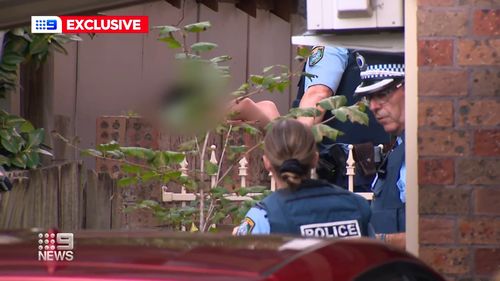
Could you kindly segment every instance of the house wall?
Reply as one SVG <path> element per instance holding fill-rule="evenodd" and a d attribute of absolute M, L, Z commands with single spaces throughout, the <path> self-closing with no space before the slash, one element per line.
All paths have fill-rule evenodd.
<path fill-rule="evenodd" d="M 167 48 L 164 43 L 157 41 L 157 32 L 152 31 L 147 34 L 98 34 L 92 39 L 85 34 L 81 35 L 83 41 L 67 45 L 69 55 L 56 54 L 53 59 L 53 92 L 50 98 L 53 105 L 53 115 L 60 125 L 46 124 L 49 129 L 57 128 L 72 136 L 77 136 L 83 148 L 95 146 L 96 118 L 103 115 L 113 115 L 124 114 L 130 110 L 137 112 L 146 112 L 151 101 L 162 94 L 173 75 L 175 70 L 171 68 L 175 52 Z M 232 76 L 231 89 L 235 89 L 245 81 L 249 74 L 259 74 L 264 66 L 276 64 L 291 65 L 294 56 L 290 42 L 292 25 L 265 10 L 258 10 L 256 19 L 250 16 L 235 7 L 234 3 L 219 3 L 219 11 L 215 12 L 193 0 L 188 0 L 183 10 L 174 7 L 164 1 L 159 1 L 103 12 L 109 15 L 148 15 L 151 26 L 162 25 L 175 25 L 181 19 L 180 26 L 191 23 L 208 20 L 212 23 L 212 28 L 191 38 L 188 45 L 198 41 L 207 41 L 216 43 L 220 46 L 210 54 L 215 56 L 225 54 L 234 57 L 230 63 Z M 270 99 L 276 102 L 282 113 L 288 112 L 291 96 L 295 96 L 296 88 L 294 84 L 289 90 L 282 94 L 264 94 L 256 99 Z M 76 154 L 65 153 L 64 158 L 77 158 Z"/>
<path fill-rule="evenodd" d="M 452 280 L 488 280 L 500 267 L 500 58 L 500 2 L 495 0 L 444 0 L 440 1 L 418 0 L 418 63 L 419 67 L 418 88 L 418 99 L 419 206 L 420 220 L 419 229 L 420 257 Z"/>

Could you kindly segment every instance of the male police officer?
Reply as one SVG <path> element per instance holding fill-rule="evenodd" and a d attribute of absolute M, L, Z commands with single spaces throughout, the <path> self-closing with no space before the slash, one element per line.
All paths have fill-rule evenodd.
<path fill-rule="evenodd" d="M 355 104 L 360 99 L 354 98 L 354 91 L 361 82 L 360 77 L 360 70 L 364 65 L 364 58 L 358 54 L 341 47 L 321 46 L 315 46 L 305 66 L 305 72 L 315 75 L 312 79 L 302 77 L 299 86 L 299 91 L 293 107 L 315 107 L 318 102 L 333 95 L 344 95 L 347 99 L 347 105 Z M 347 144 L 357 144 L 370 143 L 367 148 L 373 151 L 373 145 L 390 143 L 390 137 L 384 130 L 381 125 L 376 122 L 375 118 L 371 112 L 367 112 L 369 119 L 369 126 L 348 122 L 343 122 L 333 119 L 326 124 L 331 127 L 344 132 L 334 141 L 325 138 L 320 145 L 320 153 L 321 159 L 318 173 L 320 177 L 340 186 L 347 186 L 347 180 L 345 173 Z M 362 175 L 364 171 L 358 170 L 355 180 L 356 190 L 367 192 L 374 177 L 375 170 L 372 156 L 366 158 L 373 166 L 372 171 Z M 331 118 L 331 114 L 328 112 L 317 118 L 307 117 L 298 118 L 303 123 L 310 126 Z M 376 57 L 375 54 L 366 52 L 362 54 Z M 335 174 L 330 173 L 331 169 L 335 169 Z"/>
<path fill-rule="evenodd" d="M 406 172 L 404 148 L 405 147 L 404 134 L 405 124 L 404 107 L 404 54 L 392 54 L 385 57 L 386 63 L 382 64 L 368 65 L 367 69 L 361 73 L 362 84 L 356 90 L 355 95 L 359 97 L 366 97 L 369 102 L 369 108 L 374 114 L 379 124 L 381 124 L 386 132 L 397 136 L 397 140 L 380 167 L 372 186 L 374 195 L 372 205 L 372 217 L 371 221 L 376 233 L 379 233 L 383 241 L 387 234 L 400 233 L 405 232 Z M 391 235 L 386 237 L 399 238 L 404 242 L 404 234 L 398 235 Z"/>

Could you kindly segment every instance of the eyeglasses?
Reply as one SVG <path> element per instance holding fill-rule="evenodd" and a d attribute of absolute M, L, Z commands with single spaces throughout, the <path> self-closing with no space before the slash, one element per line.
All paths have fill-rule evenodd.
<path fill-rule="evenodd" d="M 368 103 L 372 101 L 376 102 L 381 105 L 386 104 L 390 99 L 393 93 L 395 93 L 397 89 L 401 88 L 404 84 L 404 82 L 403 82 L 396 84 L 396 85 L 383 90 L 373 94 L 366 97 Z"/>

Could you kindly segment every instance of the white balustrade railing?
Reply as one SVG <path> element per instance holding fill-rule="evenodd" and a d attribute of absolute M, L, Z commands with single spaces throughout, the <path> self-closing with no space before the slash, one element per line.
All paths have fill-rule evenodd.
<path fill-rule="evenodd" d="M 186 204 L 186 202 L 193 201 L 196 199 L 197 194 L 187 192 L 185 186 L 181 186 L 181 193 L 170 192 L 167 186 L 162 186 L 162 202 L 174 202 L 172 201 L 182 202 L 183 208 Z M 348 149 L 347 167 L 346 165 L 348 180 L 348 190 L 352 192 L 354 191 L 355 161 L 353 155 L 353 146 L 349 144 Z M 247 187 L 248 167 L 248 161 L 245 156 L 239 160 L 238 175 L 240 179 L 240 187 Z M 234 193 L 225 196 L 226 199 L 233 201 L 240 201 L 251 200 L 251 196 L 259 194 L 250 194 L 247 196 L 240 196 Z M 216 146 L 212 145 L 210 148 L 210 157 L 209 161 L 214 165 L 218 165 L 216 154 Z M 189 169 L 187 159 L 184 159 L 180 164 L 180 168 L 179 170 L 183 176 L 186 176 Z M 218 179 L 217 171 L 216 173 L 210 175 L 211 189 L 216 186 Z M 270 190 L 274 192 L 276 189 L 276 183 L 270 171 L 268 175 L 270 178 Z M 370 192 L 356 192 L 356 194 L 360 195 L 368 200 L 372 200 L 373 194 Z M 311 172 L 311 178 L 318 178 L 314 168 Z"/>

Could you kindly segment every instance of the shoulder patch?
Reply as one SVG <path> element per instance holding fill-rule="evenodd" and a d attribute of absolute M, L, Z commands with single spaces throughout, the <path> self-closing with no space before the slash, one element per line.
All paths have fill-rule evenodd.
<path fill-rule="evenodd" d="M 313 49 L 309 58 L 309 66 L 313 66 L 316 64 L 323 58 L 325 46 L 318 46 Z"/>
<path fill-rule="evenodd" d="M 356 220 L 349 220 L 347 221 L 339 221 L 324 223 L 309 224 L 300 226 L 301 234 L 302 236 L 311 237 L 334 237 L 339 238 L 362 237 L 358 221 Z"/>
<path fill-rule="evenodd" d="M 238 236 L 251 234 L 252 231 L 255 225 L 255 223 L 251 218 L 247 217 L 245 217 L 240 225 L 236 231 L 236 235 L 238 235 Z"/>

